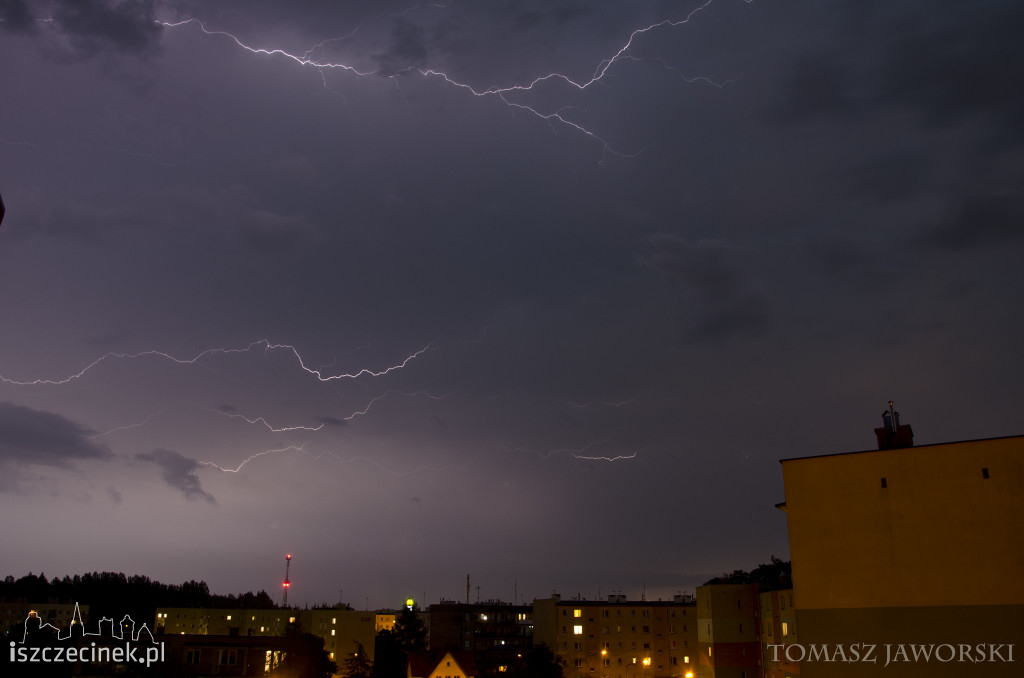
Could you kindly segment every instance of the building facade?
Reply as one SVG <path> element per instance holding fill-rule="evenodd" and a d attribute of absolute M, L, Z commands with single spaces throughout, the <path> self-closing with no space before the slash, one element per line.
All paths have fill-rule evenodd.
<path fill-rule="evenodd" d="M 298 623 L 302 630 L 322 638 L 330 659 L 340 664 L 347 656 L 355 652 L 360 643 L 371 662 L 374 655 L 374 642 L 377 631 L 394 628 L 396 615 L 392 612 L 359 611 L 340 609 L 247 609 L 183 608 L 158 608 L 156 615 L 155 633 L 167 635 L 253 636 L 262 637 L 283 636 L 289 623 Z"/>
<path fill-rule="evenodd" d="M 763 677 L 768 678 L 794 678 L 799 675 L 799 662 L 789 659 L 797 654 L 792 650 L 787 653 L 787 647 L 791 645 L 799 645 L 799 637 L 797 631 L 795 602 L 793 589 L 760 592 L 760 619 Z"/>
<path fill-rule="evenodd" d="M 430 649 L 435 650 L 458 650 L 472 653 L 480 667 L 493 667 L 508 666 L 518 656 L 533 645 L 533 610 L 531 605 L 516 605 L 495 601 L 471 604 L 443 602 L 429 606 Z"/>
<path fill-rule="evenodd" d="M 708 584 L 696 588 L 697 599 L 696 606 L 698 637 L 698 669 L 696 675 L 700 678 L 760 678 L 762 653 L 760 639 L 761 634 L 759 622 L 760 602 L 757 584 L 727 584 Z"/>
<path fill-rule="evenodd" d="M 801 675 L 809 678 L 883 675 L 889 678 L 963 676 L 1021 676 L 1024 650 L 1024 436 L 1017 436 L 782 460 L 788 528 L 799 639 L 791 656 L 817 649 L 818 656 L 801 661 Z M 821 657 L 820 647 L 831 647 L 832 657 Z M 836 661 L 835 647 L 841 647 L 844 655 Z M 863 658 L 870 648 L 873 662 Z"/>
<path fill-rule="evenodd" d="M 564 675 L 568 678 L 690 678 L 695 674 L 697 646 L 696 605 L 689 596 L 677 596 L 674 601 L 628 601 L 622 595 L 610 595 L 605 601 L 563 600 L 557 596 L 547 599 L 535 600 L 533 606 L 534 642 L 545 644 L 565 661 Z"/>

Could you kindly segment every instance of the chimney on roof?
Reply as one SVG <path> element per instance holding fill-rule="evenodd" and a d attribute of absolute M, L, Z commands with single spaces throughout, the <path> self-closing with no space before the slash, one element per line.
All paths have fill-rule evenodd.
<path fill-rule="evenodd" d="M 874 429 L 876 436 L 879 450 L 895 449 L 913 447 L 913 432 L 911 426 L 900 424 L 900 414 L 894 410 L 894 402 L 889 400 L 889 409 L 882 412 L 883 426 Z"/>

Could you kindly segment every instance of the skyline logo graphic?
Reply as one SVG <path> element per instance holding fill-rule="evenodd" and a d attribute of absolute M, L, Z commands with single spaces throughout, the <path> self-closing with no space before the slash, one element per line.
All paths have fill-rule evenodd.
<path fill-rule="evenodd" d="M 79 662 L 85 664 L 143 664 L 148 667 L 154 663 L 165 659 L 164 644 L 156 642 L 152 632 L 145 623 L 137 629 L 134 620 L 127 614 L 116 625 L 113 618 L 104 617 L 99 620 L 96 632 L 88 632 L 82 618 L 79 604 L 76 600 L 72 617 L 68 629 L 61 629 L 43 620 L 35 610 L 30 611 L 24 622 L 21 642 L 10 641 L 9 658 L 10 663 L 48 663 Z"/>

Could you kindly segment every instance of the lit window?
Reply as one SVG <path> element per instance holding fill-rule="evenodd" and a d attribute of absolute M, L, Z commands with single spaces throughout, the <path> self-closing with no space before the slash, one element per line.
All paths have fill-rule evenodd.
<path fill-rule="evenodd" d="M 683 659 L 684 663 L 688 664 L 690 663 L 690 659 L 689 656 L 684 656 Z"/>
<path fill-rule="evenodd" d="M 582 615 L 582 610 L 580 609 L 574 609 L 573 612 L 573 616 L 576 618 L 580 618 Z"/>
<path fill-rule="evenodd" d="M 788 623 L 786 622 L 782 622 L 782 635 L 784 636 L 788 636 Z"/>
<path fill-rule="evenodd" d="M 333 628 L 331 631 L 331 636 L 335 636 L 336 634 L 336 632 Z"/>
<path fill-rule="evenodd" d="M 296 618 L 294 617 L 290 617 L 289 619 L 289 623 L 294 623 Z"/>
<path fill-rule="evenodd" d="M 227 615 L 226 618 L 227 621 L 231 621 L 232 617 L 232 615 Z"/>
<path fill-rule="evenodd" d="M 573 635 L 582 635 L 583 633 L 583 626 L 581 625 L 574 625 L 573 629 L 574 629 L 573 633 L 575 634 Z"/>

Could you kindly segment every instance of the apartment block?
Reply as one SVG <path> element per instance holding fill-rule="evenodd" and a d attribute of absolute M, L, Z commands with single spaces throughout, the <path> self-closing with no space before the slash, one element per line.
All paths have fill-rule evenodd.
<path fill-rule="evenodd" d="M 623 595 L 610 595 L 607 600 L 563 600 L 557 595 L 547 599 L 534 600 L 534 643 L 545 643 L 566 662 L 565 678 L 690 678 L 694 675 L 697 649 L 697 626 L 696 607 L 690 596 L 678 596 L 672 601 L 628 601 Z"/>

